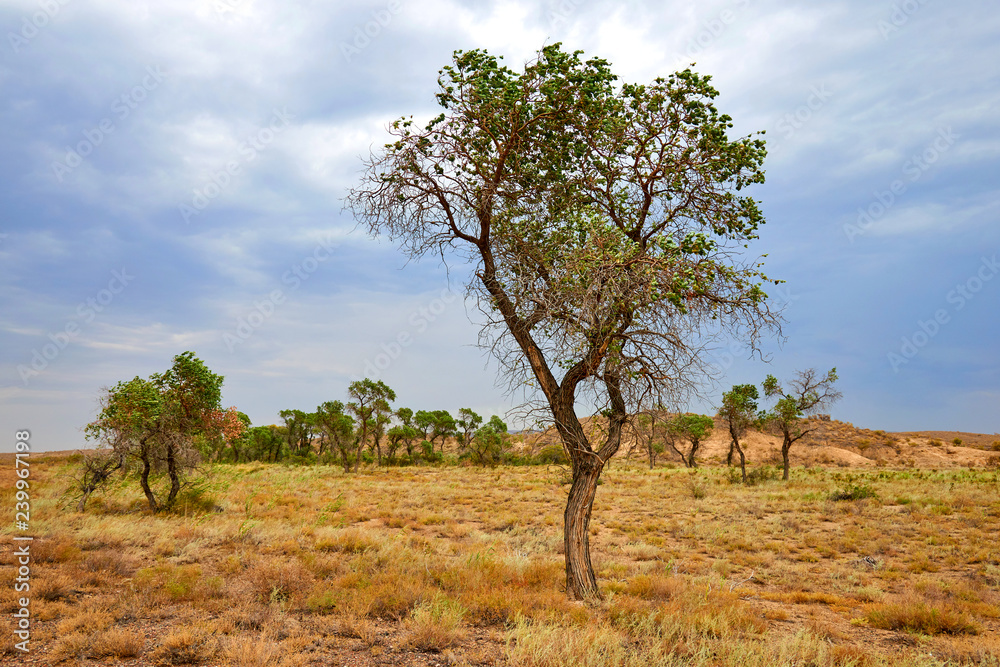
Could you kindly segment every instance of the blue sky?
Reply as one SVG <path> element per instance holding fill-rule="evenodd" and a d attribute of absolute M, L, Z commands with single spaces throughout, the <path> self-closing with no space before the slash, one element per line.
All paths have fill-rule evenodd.
<path fill-rule="evenodd" d="M 796 369 L 838 367 L 844 399 L 830 410 L 834 417 L 874 429 L 1000 431 L 1000 224 L 1000 16 L 991 2 L 734 1 L 725 2 L 466 2 L 454 0 L 330 3 L 200 0 L 163 3 L 5 0 L 0 9 L 0 419 L 8 430 L 29 428 L 38 450 L 83 447 L 81 427 L 94 416 L 101 387 L 167 369 L 173 355 L 191 349 L 225 379 L 224 402 L 248 413 L 256 424 L 274 423 L 281 408 L 312 409 L 324 400 L 343 399 L 350 380 L 375 373 L 398 392 L 398 406 L 503 413 L 514 403 L 496 384 L 496 365 L 477 348 L 476 310 L 463 299 L 464 267 L 430 260 L 408 264 L 390 242 L 367 238 L 342 209 L 343 195 L 359 178 L 362 156 L 386 141 L 385 125 L 401 115 L 432 115 L 437 72 L 457 49 L 486 48 L 517 68 L 545 44 L 558 41 L 609 60 L 622 79 L 643 83 L 694 62 L 720 89 L 719 109 L 734 118 L 736 136 L 767 130 L 767 183 L 754 191 L 768 220 L 753 251 L 767 255 L 766 272 L 787 282 L 771 294 L 785 308 L 787 341 L 766 344 L 771 363 L 749 360 L 738 340 L 712 355 L 726 385 L 792 375 Z M 691 408 L 709 410 L 717 390 Z"/>

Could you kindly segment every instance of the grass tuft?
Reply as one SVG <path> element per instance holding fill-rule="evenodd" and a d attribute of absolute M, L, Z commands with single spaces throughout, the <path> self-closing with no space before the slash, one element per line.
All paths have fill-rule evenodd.
<path fill-rule="evenodd" d="M 939 604 L 930 605 L 921 601 L 907 601 L 900 603 L 890 603 L 873 605 L 865 612 L 865 618 L 871 626 L 881 629 L 910 632 L 928 635 L 960 635 L 965 634 L 978 635 L 982 629 L 965 614 Z"/>

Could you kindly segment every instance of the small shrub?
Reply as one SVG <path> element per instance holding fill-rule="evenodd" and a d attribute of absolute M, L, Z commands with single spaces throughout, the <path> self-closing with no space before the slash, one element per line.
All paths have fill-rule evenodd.
<path fill-rule="evenodd" d="M 754 486 L 777 479 L 777 470 L 770 466 L 762 466 L 748 472 L 747 477 L 747 486 Z"/>
<path fill-rule="evenodd" d="M 874 627 L 888 630 L 914 632 L 928 635 L 951 634 L 979 634 L 980 627 L 964 614 L 939 605 L 932 606 L 922 602 L 909 601 L 902 603 L 881 604 L 870 607 L 865 614 L 866 620 Z"/>
<path fill-rule="evenodd" d="M 707 489 L 703 481 L 698 478 L 696 474 L 693 474 L 688 476 L 685 481 L 685 485 L 691 497 L 697 500 L 704 499 L 707 495 Z"/>
<path fill-rule="evenodd" d="M 534 462 L 540 465 L 545 465 L 549 464 L 558 465 L 569 465 L 570 461 L 564 449 L 561 445 L 550 445 L 541 449 L 534 458 Z"/>
<path fill-rule="evenodd" d="M 777 469 L 771 466 L 761 466 L 747 472 L 746 486 L 756 486 L 777 479 Z M 734 485 L 743 483 L 741 470 L 736 467 L 729 467 L 727 474 L 727 479 L 729 483 Z"/>
<path fill-rule="evenodd" d="M 224 652 L 229 664 L 235 667 L 268 667 L 277 663 L 281 655 L 280 648 L 275 642 L 269 641 L 263 636 L 256 640 L 248 640 L 244 638 L 230 640 Z"/>
<path fill-rule="evenodd" d="M 996 440 L 998 441 L 993 441 L 991 445 L 991 450 L 994 451 L 1000 451 L 1000 440 Z"/>
<path fill-rule="evenodd" d="M 144 649 L 145 641 L 143 633 L 119 628 L 112 628 L 101 635 L 94 643 L 92 655 L 97 658 L 109 657 L 116 658 L 132 658 L 141 655 Z"/>
<path fill-rule="evenodd" d="M 188 630 L 181 630 L 167 636 L 153 654 L 153 658 L 161 665 L 180 665 L 197 664 L 208 658 L 210 654 L 207 644 L 209 639 L 203 634 Z"/>
<path fill-rule="evenodd" d="M 422 603 L 414 608 L 409 626 L 409 634 L 406 640 L 408 645 L 422 651 L 437 652 L 456 645 L 466 637 L 461 625 L 466 610 L 460 603 L 443 597 L 439 597 Z"/>
<path fill-rule="evenodd" d="M 828 497 L 833 501 L 848 501 L 859 500 L 878 497 L 875 491 L 868 484 L 863 485 L 851 485 L 844 489 L 834 492 Z"/>
<path fill-rule="evenodd" d="M 215 512 L 217 506 L 214 499 L 210 496 L 207 484 L 202 480 L 198 480 L 185 486 L 179 494 L 172 508 L 173 513 L 184 515 L 194 514 L 199 515 Z"/>
<path fill-rule="evenodd" d="M 64 636 L 57 640 L 53 646 L 50 654 L 53 659 L 58 662 L 82 658 L 86 657 L 90 646 L 90 638 L 85 634 L 81 632 L 76 632 Z"/>
<path fill-rule="evenodd" d="M 960 438 L 954 438 L 952 441 L 954 445 L 958 446 L 962 445 L 963 440 Z"/>

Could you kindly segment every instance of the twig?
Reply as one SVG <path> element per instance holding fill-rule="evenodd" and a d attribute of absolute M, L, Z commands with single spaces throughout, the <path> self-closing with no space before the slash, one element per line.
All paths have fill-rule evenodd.
<path fill-rule="evenodd" d="M 755 572 L 756 571 L 752 570 L 749 576 L 745 579 L 731 583 L 729 590 L 731 592 L 733 592 L 735 588 L 744 584 L 748 582 L 753 579 Z"/>

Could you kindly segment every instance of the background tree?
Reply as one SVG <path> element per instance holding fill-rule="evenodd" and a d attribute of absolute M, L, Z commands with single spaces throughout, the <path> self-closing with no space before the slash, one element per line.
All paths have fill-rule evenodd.
<path fill-rule="evenodd" d="M 468 445 L 469 450 L 479 464 L 484 465 L 494 466 L 500 462 L 508 447 L 507 435 L 508 427 L 498 416 L 494 415 L 486 425 L 476 430 Z"/>
<path fill-rule="evenodd" d="M 393 413 L 390 406 L 390 401 L 394 401 L 396 397 L 395 393 L 390 389 L 384 395 L 383 399 L 375 402 L 373 414 L 371 421 L 370 429 L 372 436 L 372 443 L 377 457 L 378 465 L 382 466 L 382 452 L 381 443 L 388 427 L 391 423 Z"/>
<path fill-rule="evenodd" d="M 355 434 L 354 421 L 350 415 L 346 414 L 344 404 L 340 401 L 327 401 L 317 407 L 316 414 L 317 425 L 325 435 L 330 445 L 332 452 L 338 457 L 345 472 L 349 472 L 356 461 L 356 448 L 358 440 Z"/>
<path fill-rule="evenodd" d="M 279 416 L 283 420 L 285 429 L 284 434 L 289 451 L 296 456 L 307 456 L 312 450 L 312 443 L 314 423 L 309 414 L 301 410 L 295 409 L 279 411 Z"/>
<path fill-rule="evenodd" d="M 459 447 L 461 451 L 466 451 L 476 431 L 483 424 L 483 418 L 478 414 L 469 408 L 461 408 L 458 413 L 458 417 L 455 422 L 457 427 L 460 431 L 460 438 Z"/>
<path fill-rule="evenodd" d="M 668 433 L 667 441 L 670 446 L 681 458 L 685 466 L 691 468 L 697 467 L 696 454 L 702 442 L 713 430 L 714 422 L 710 416 L 687 413 L 679 414 L 667 421 L 665 428 Z M 683 446 L 686 451 L 681 451 Z"/>
<path fill-rule="evenodd" d="M 430 413 L 432 421 L 430 435 L 428 439 L 432 445 L 440 437 L 440 450 L 443 454 L 446 439 L 457 435 L 457 423 L 447 410 L 435 410 Z"/>
<path fill-rule="evenodd" d="M 312 436 L 316 446 L 316 453 L 318 457 L 322 457 L 326 451 L 329 444 L 329 439 L 328 435 L 321 425 L 321 417 L 317 407 L 317 412 L 308 413 L 306 417 Z"/>
<path fill-rule="evenodd" d="M 747 482 L 745 454 L 740 441 L 753 425 L 758 422 L 758 408 L 757 401 L 760 396 L 755 385 L 744 384 L 733 386 L 731 390 L 722 395 L 722 405 L 718 411 L 718 415 L 724 419 L 727 425 L 730 437 L 730 446 L 727 456 L 727 465 L 732 465 L 734 451 L 738 453 L 743 484 Z"/>
<path fill-rule="evenodd" d="M 279 432 L 279 427 L 275 425 L 260 426 L 252 427 L 246 433 L 246 441 L 244 456 L 246 460 L 271 461 L 279 460 L 280 450 L 284 443 L 284 438 Z"/>
<path fill-rule="evenodd" d="M 242 452 L 246 445 L 246 436 L 251 424 L 250 418 L 245 414 L 238 411 L 234 406 L 222 411 L 213 411 L 206 416 L 209 421 L 209 433 L 212 437 L 208 439 L 207 458 L 216 461 L 221 461 L 228 451 L 234 463 L 238 463 Z"/>
<path fill-rule="evenodd" d="M 413 409 L 402 407 L 396 411 L 396 416 L 400 423 L 395 432 L 397 437 L 404 445 L 408 456 L 412 462 L 414 455 L 413 444 L 417 437 L 423 435 L 426 439 L 426 435 L 417 427 L 415 423 Z"/>
<path fill-rule="evenodd" d="M 358 381 L 353 382 L 349 385 L 348 394 L 353 400 L 347 404 L 347 409 L 353 413 L 356 419 L 358 427 L 354 458 L 354 471 L 356 472 L 360 465 L 362 451 L 368 440 L 376 415 L 389 413 L 389 401 L 396 400 L 395 392 L 381 381 L 373 381 L 368 378 Z"/>
<path fill-rule="evenodd" d="M 642 396 L 676 393 L 695 387 L 707 366 L 700 354 L 706 341 L 720 331 L 744 338 L 754 347 L 760 331 L 778 323 L 767 307 L 758 263 L 741 264 L 737 257 L 763 221 L 755 200 L 737 191 L 763 180 L 764 141 L 727 138 L 732 119 L 716 111 L 710 79 L 686 70 L 646 85 L 618 84 L 606 60 L 587 59 L 548 45 L 518 74 L 484 51 L 455 52 L 453 64 L 441 70 L 437 99 L 444 111 L 422 128 L 403 117 L 389 126 L 393 140 L 370 158 L 361 184 L 348 195 L 347 205 L 372 233 L 397 238 L 412 257 L 453 251 L 475 264 L 469 289 L 486 318 L 480 340 L 498 358 L 512 388 L 534 383 L 572 461 L 573 481 L 563 518 L 567 593 L 576 599 L 599 595 L 589 551 L 589 523 L 599 477 L 620 446 L 622 427 Z M 578 399 L 608 414 L 607 430 L 592 444 L 575 411 Z"/>
<path fill-rule="evenodd" d="M 429 441 L 435 420 L 435 416 L 431 411 L 419 410 L 413 416 L 413 423 L 420 433 L 421 440 Z"/>
<path fill-rule="evenodd" d="M 650 469 L 654 467 L 656 456 L 664 451 L 665 430 L 667 423 L 665 411 L 661 405 L 657 406 L 641 412 L 632 416 L 630 423 L 636 441 L 642 448 L 647 458 Z"/>
<path fill-rule="evenodd" d="M 835 367 L 823 377 L 819 377 L 814 368 L 797 372 L 796 377 L 788 382 L 789 391 L 786 392 L 773 375 L 768 375 L 763 384 L 765 395 L 769 398 L 777 398 L 775 405 L 763 415 L 764 421 L 780 432 L 782 436 L 783 480 L 789 480 L 789 454 L 792 444 L 814 429 L 803 429 L 804 417 L 822 410 L 842 397 L 842 393 L 832 387 L 838 379 Z"/>

